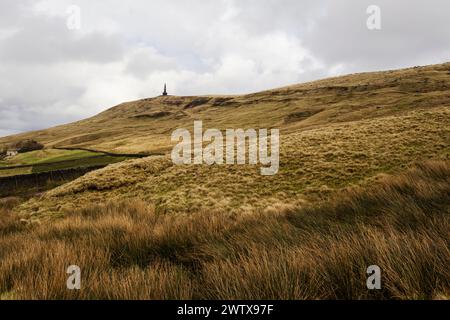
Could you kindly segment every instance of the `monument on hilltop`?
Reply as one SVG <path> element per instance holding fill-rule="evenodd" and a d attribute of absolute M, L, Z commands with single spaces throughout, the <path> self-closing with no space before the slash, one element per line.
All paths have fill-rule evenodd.
<path fill-rule="evenodd" d="M 167 96 L 168 95 L 167 90 L 166 84 L 164 84 L 164 90 L 162 94 L 163 96 Z"/>

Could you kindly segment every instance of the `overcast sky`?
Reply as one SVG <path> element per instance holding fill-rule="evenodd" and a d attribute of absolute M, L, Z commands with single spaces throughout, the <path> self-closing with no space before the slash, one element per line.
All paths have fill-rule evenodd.
<path fill-rule="evenodd" d="M 57 125 L 85 118 L 122 102 L 159 95 L 166 81 L 170 95 L 189 95 L 246 93 L 348 73 L 388 69 L 445 62 L 450 60 L 450 28 L 449 24 L 450 0 L 324 0 L 128 0 L 0 0 L 0 136 Z M 377 5 L 381 10 L 381 30 L 369 30 L 366 23 L 370 15 L 366 11 L 370 5 Z"/>

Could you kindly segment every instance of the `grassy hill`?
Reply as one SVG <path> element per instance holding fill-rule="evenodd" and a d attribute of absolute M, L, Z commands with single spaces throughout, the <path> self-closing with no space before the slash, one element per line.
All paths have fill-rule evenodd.
<path fill-rule="evenodd" d="M 159 97 L 121 104 L 89 119 L 62 126 L 0 139 L 0 145 L 28 138 L 44 143 L 46 147 L 83 148 L 120 153 L 162 153 L 166 155 L 123 161 L 92 172 L 21 203 L 13 199 L 0 200 L 0 257 L 0 298 L 152 298 L 300 299 L 367 298 L 448 299 L 450 295 L 448 238 L 450 206 L 450 62 L 440 65 L 344 76 L 241 96 Z M 194 120 L 203 120 L 204 128 L 280 128 L 280 170 L 275 176 L 262 176 L 257 165 L 174 165 L 168 155 L 172 147 L 171 134 L 177 128 L 192 129 Z M 74 261 L 88 271 L 85 290 L 74 295 L 65 289 L 65 261 Z M 384 271 L 383 291 L 368 292 L 365 286 L 366 266 L 377 263 Z M 41 275 L 42 287 L 33 278 L 37 271 Z"/>
<path fill-rule="evenodd" d="M 154 152 L 170 150 L 170 133 L 177 128 L 192 128 L 193 120 L 203 120 L 205 128 L 210 127 L 219 129 L 234 128 L 280 128 L 283 133 L 297 132 L 332 124 L 399 115 L 418 109 L 423 110 L 450 105 L 449 89 L 450 63 L 392 71 L 357 74 L 323 80 L 240 96 L 158 97 L 120 104 L 94 117 L 82 121 L 45 130 L 0 138 L 0 145 L 28 138 L 32 138 L 50 147 L 87 147 L 97 150 L 117 152 Z"/>
<path fill-rule="evenodd" d="M 193 212 L 200 210 L 229 210 L 235 212 L 251 211 L 256 208 L 263 210 L 323 199 L 335 190 L 354 184 L 364 184 L 374 180 L 381 174 L 398 172 L 417 161 L 431 159 L 448 159 L 450 155 L 450 108 L 438 107 L 423 111 L 414 111 L 402 116 L 392 116 L 332 125 L 281 136 L 279 173 L 273 176 L 261 176 L 258 166 L 243 165 L 200 165 L 174 166 L 169 157 L 152 157 L 120 163 L 90 173 L 74 181 L 55 189 L 23 206 L 23 210 L 35 216 L 59 213 L 69 213 L 80 205 L 124 199 L 137 198 L 152 202 L 160 211 Z"/>
<path fill-rule="evenodd" d="M 56 189 L 37 199 L 32 200 L 21 207 L 21 212 L 38 217 L 69 212 L 80 205 L 122 199 L 137 198 L 154 203 L 158 210 L 166 212 L 194 212 L 200 210 L 229 210 L 233 212 L 249 212 L 255 209 L 268 210 L 282 206 L 293 206 L 326 198 L 336 190 L 353 185 L 362 185 L 378 179 L 380 174 L 398 172 L 415 162 L 430 159 L 448 159 L 450 154 L 450 63 L 439 65 L 394 71 L 359 74 L 324 80 L 242 96 L 214 97 L 160 97 L 121 104 L 87 120 L 42 131 L 4 138 L 3 142 L 32 137 L 50 146 L 81 147 L 119 152 L 148 152 L 163 151 L 168 153 L 171 149 L 170 135 L 177 128 L 192 128 L 194 120 L 203 119 L 205 128 L 281 128 L 280 171 L 276 176 L 262 177 L 256 166 L 173 166 L 168 157 L 153 157 L 120 163 L 92 173 Z"/>
<path fill-rule="evenodd" d="M 45 149 L 18 154 L 13 157 L 7 158 L 0 161 L 0 178 L 3 177 L 23 175 L 34 173 L 47 172 L 75 168 L 85 168 L 90 167 L 105 166 L 109 164 L 119 162 L 129 158 L 128 157 L 107 155 L 102 153 L 82 150 L 71 150 Z"/>

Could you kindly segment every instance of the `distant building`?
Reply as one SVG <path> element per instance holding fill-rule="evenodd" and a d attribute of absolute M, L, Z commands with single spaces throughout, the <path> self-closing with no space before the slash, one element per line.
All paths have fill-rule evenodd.
<path fill-rule="evenodd" d="M 7 150 L 6 152 L 6 156 L 9 157 L 13 157 L 17 155 L 18 154 L 18 150 L 14 149 L 10 150 Z"/>
<path fill-rule="evenodd" d="M 168 95 L 167 90 L 166 84 L 164 84 L 164 90 L 162 94 L 163 96 L 167 96 Z"/>

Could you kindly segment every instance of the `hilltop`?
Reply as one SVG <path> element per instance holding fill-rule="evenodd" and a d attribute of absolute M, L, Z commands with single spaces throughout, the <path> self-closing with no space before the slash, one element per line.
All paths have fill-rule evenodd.
<path fill-rule="evenodd" d="M 57 127 L 8 137 L 0 138 L 0 145 L 26 139 L 34 139 L 50 147 L 81 147 L 112 152 L 142 153 L 167 152 L 170 148 L 170 133 L 177 128 L 191 128 L 194 120 L 203 120 L 204 126 L 221 129 L 232 128 L 280 128 L 283 133 L 297 132 L 329 125 L 390 116 L 399 116 L 415 110 L 429 110 L 435 107 L 450 106 L 450 63 L 444 64 L 391 71 L 357 74 L 311 82 L 252 94 L 236 96 L 210 96 L 192 97 L 164 96 L 123 103 L 88 119 Z"/>

